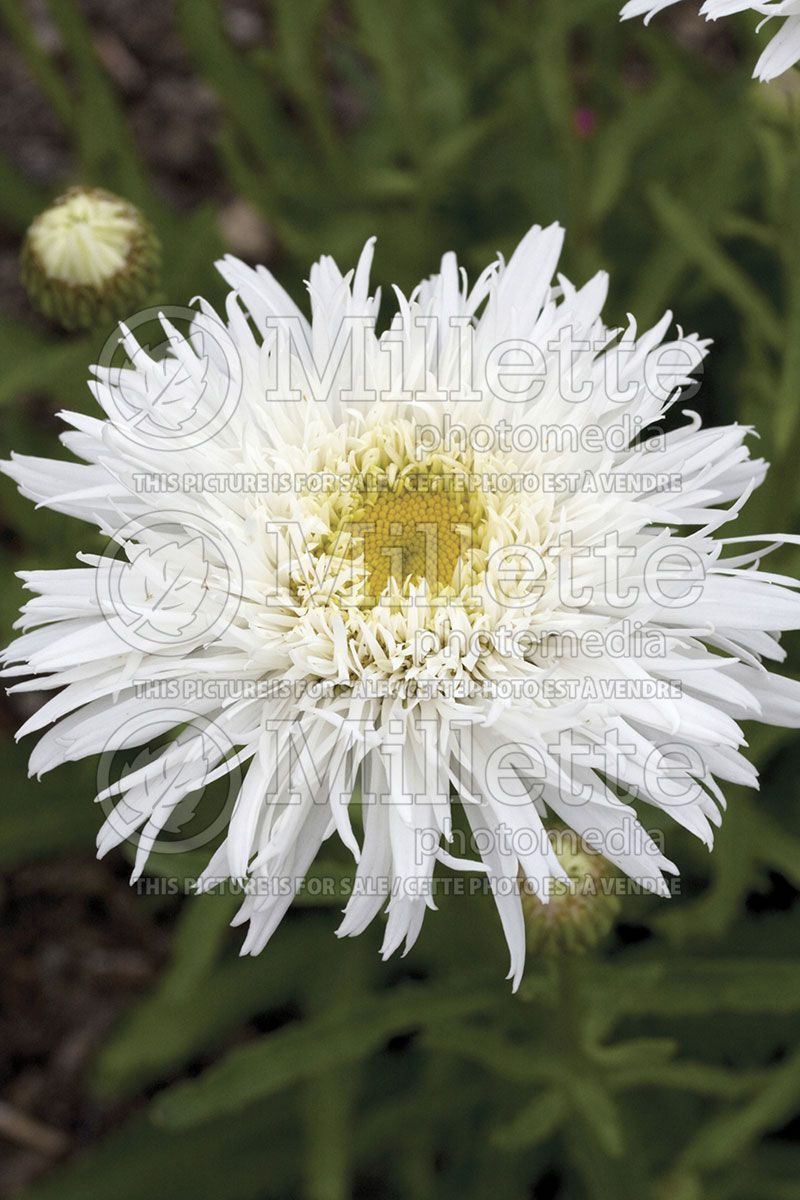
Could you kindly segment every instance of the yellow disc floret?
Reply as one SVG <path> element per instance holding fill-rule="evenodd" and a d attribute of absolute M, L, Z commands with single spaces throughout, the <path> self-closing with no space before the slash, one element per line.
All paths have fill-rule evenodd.
<path fill-rule="evenodd" d="M 463 490 L 459 491 L 441 476 L 405 477 L 393 490 L 383 492 L 363 505 L 355 516 L 347 522 L 348 531 L 355 537 L 363 539 L 363 560 L 368 577 L 367 598 L 374 603 L 392 578 L 401 590 L 406 583 L 418 584 L 425 580 L 430 591 L 435 593 L 451 585 L 455 571 L 469 538 L 470 528 Z"/>

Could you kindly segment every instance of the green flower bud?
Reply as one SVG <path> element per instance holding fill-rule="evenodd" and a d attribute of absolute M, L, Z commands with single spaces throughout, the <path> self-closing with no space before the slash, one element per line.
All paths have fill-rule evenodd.
<path fill-rule="evenodd" d="M 76 187 L 66 192 L 34 220 L 27 232 L 21 252 L 21 278 L 32 304 L 47 317 L 70 331 L 114 324 L 120 318 L 128 316 L 150 297 L 158 281 L 160 249 L 156 235 L 140 211 L 130 203 L 100 188 Z"/>
<path fill-rule="evenodd" d="M 541 953 L 580 952 L 592 947 L 610 932 L 622 904 L 615 892 L 609 866 L 601 856 L 584 849 L 558 848 L 557 856 L 568 877 L 567 881 L 551 879 L 546 903 L 523 889 L 523 908 L 525 915 L 528 950 Z"/>

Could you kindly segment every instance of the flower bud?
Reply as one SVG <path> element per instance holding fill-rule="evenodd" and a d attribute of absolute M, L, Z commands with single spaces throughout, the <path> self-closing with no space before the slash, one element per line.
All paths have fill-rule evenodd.
<path fill-rule="evenodd" d="M 26 234 L 21 253 L 21 278 L 32 304 L 49 319 L 72 331 L 112 323 L 130 314 L 150 296 L 158 280 L 160 249 L 157 237 L 142 213 L 128 202 L 100 188 L 74 187 L 67 191 L 33 221 Z"/>
<path fill-rule="evenodd" d="M 523 891 L 523 908 L 525 913 L 527 942 L 530 951 L 550 953 L 583 951 L 593 946 L 609 933 L 622 904 L 613 887 L 613 877 L 605 860 L 599 855 L 584 849 L 558 848 L 557 856 L 568 877 L 567 881 L 550 878 L 546 903 L 535 895 Z"/>

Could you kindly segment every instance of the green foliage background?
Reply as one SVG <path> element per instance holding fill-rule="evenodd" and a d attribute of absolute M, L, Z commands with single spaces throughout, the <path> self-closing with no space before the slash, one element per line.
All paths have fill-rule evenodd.
<path fill-rule="evenodd" d="M 800 1151 L 791 1136 L 800 1102 L 800 809 L 800 746 L 791 733 L 751 728 L 752 755 L 763 773 L 759 795 L 729 788 L 730 807 L 713 856 L 671 827 L 668 850 L 684 869 L 682 894 L 668 903 L 628 897 L 621 930 L 594 956 L 530 964 L 519 996 L 509 994 L 501 934 L 489 900 L 464 898 L 442 902 L 408 960 L 380 964 L 378 928 L 352 943 L 334 939 L 337 912 L 306 896 L 258 960 L 238 960 L 230 897 L 202 898 L 179 907 L 164 973 L 108 1035 L 86 1083 L 99 1102 L 124 1112 L 97 1144 L 66 1161 L 25 1193 L 32 1200 L 168 1196 L 173 1200 L 343 1200 L 347 1197 L 576 1198 L 798 1200 Z M 800 126 L 792 77 L 769 89 L 748 78 L 758 47 L 751 14 L 731 23 L 725 58 L 671 36 L 666 22 L 617 24 L 618 0 L 264 0 L 271 35 L 245 54 L 228 41 L 217 0 L 173 0 L 172 17 L 194 67 L 221 102 L 210 196 L 186 212 L 170 206 L 154 183 L 77 0 L 47 0 L 65 49 L 58 61 L 41 47 L 19 0 L 0 0 L 0 19 L 60 123 L 75 169 L 62 181 L 100 184 L 142 205 L 164 245 L 164 299 L 223 298 L 211 262 L 224 248 L 214 195 L 222 188 L 251 202 L 275 234 L 271 270 L 300 298 L 309 263 L 322 252 L 349 266 L 367 235 L 378 234 L 376 276 L 408 288 L 452 247 L 474 273 L 499 249 L 508 252 L 531 223 L 561 220 L 568 230 L 564 271 L 578 282 L 602 266 L 611 272 L 610 322 L 633 311 L 644 328 L 670 306 L 682 325 L 716 341 L 696 407 L 707 420 L 755 423 L 773 470 L 741 522 L 744 529 L 797 529 L 800 515 Z M 0 321 L 0 423 L 5 448 L 57 455 L 53 423 L 40 415 L 63 406 L 94 411 L 84 380 L 97 338 L 61 336 L 32 318 Z M 0 866 L 90 850 L 98 821 L 92 764 L 65 768 L 39 785 L 26 779 L 25 749 L 2 747 Z M 87 536 L 74 522 L 35 510 L 4 486 L 4 521 L 24 551 L 4 553 L 4 576 L 21 566 L 67 566 Z M 15 237 L 50 199 L 7 157 L 0 160 L 0 225 Z M 331 101 L 332 81 L 349 92 L 356 117 L 344 125 Z M 9 629 L 21 596 L 13 585 L 3 591 L 3 621 Z M 775 555 L 776 569 L 798 570 L 796 550 Z M 581 136 L 575 112 L 591 108 L 595 128 Z"/>

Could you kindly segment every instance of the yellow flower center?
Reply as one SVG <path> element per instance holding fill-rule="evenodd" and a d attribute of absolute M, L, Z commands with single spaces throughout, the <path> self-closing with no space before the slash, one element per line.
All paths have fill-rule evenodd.
<path fill-rule="evenodd" d="M 433 593 L 450 586 L 458 563 L 468 545 L 471 528 L 464 491 L 449 485 L 445 476 L 429 476 L 415 480 L 407 478 L 395 489 L 378 494 L 366 502 L 356 516 L 347 522 L 348 532 L 362 540 L 364 564 L 368 577 L 368 600 L 375 602 L 392 578 L 400 589 L 408 582 L 419 585 L 424 579 Z"/>
<path fill-rule="evenodd" d="M 493 540 L 513 541 L 515 524 L 502 509 L 508 497 L 486 486 L 487 474 L 477 471 L 472 453 L 417 453 L 414 445 L 415 425 L 404 418 L 395 418 L 326 449 L 318 473 L 327 486 L 308 491 L 304 499 L 309 522 L 315 533 L 313 551 L 318 566 L 303 569 L 294 579 L 296 599 L 307 611 L 321 612 L 327 604 L 350 615 L 359 630 L 366 614 L 373 622 L 394 621 L 396 636 L 403 639 L 398 623 L 408 619 L 415 628 L 427 627 L 446 606 L 469 612 L 482 603 L 481 593 Z"/>

